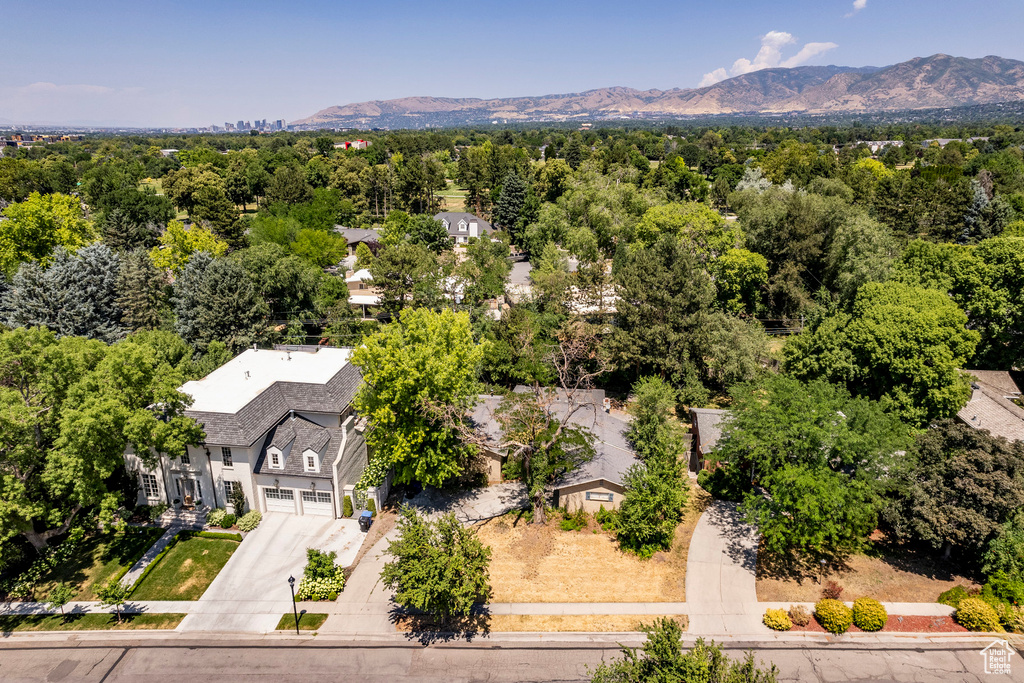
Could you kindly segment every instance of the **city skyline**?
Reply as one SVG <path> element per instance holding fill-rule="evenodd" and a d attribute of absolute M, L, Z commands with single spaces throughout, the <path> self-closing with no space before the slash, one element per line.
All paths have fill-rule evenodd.
<path fill-rule="evenodd" d="M 240 111 L 272 111 L 287 123 L 333 105 L 415 96 L 480 97 L 536 96 L 614 86 L 648 89 L 694 88 L 762 68 L 809 64 L 884 65 L 941 52 L 970 58 L 992 54 L 1015 59 L 1024 58 L 1015 30 L 1024 20 L 1021 3 L 999 0 L 981 5 L 958 0 L 886 2 L 882 0 L 795 0 L 782 6 L 740 0 L 712 5 L 648 0 L 625 7 L 607 2 L 543 4 L 532 0 L 498 8 L 453 1 L 430 6 L 393 0 L 365 7 L 306 0 L 287 8 L 261 0 L 217 3 L 180 2 L 169 8 L 108 0 L 86 13 L 70 2 L 12 0 L 11 14 L 48 20 L 20 22 L 0 46 L 0 56 L 8 67 L 0 78 L 0 125 L 18 123 L 167 127 L 207 127 L 237 120 Z"/>

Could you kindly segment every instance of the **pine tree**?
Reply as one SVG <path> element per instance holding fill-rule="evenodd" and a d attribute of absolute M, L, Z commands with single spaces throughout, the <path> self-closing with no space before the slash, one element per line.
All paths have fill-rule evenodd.
<path fill-rule="evenodd" d="M 242 265 L 232 259 L 218 259 L 210 264 L 205 273 L 199 289 L 194 311 L 196 328 L 195 341 L 198 350 L 204 350 L 211 341 L 218 340 L 224 342 L 231 350 L 236 352 L 263 338 L 266 331 L 266 321 L 269 315 L 267 304 L 260 296 Z"/>
<path fill-rule="evenodd" d="M 511 233 L 516 227 L 526 201 L 527 191 L 527 186 L 524 180 L 515 172 L 510 172 L 504 179 L 502 187 L 494 213 L 494 221 L 496 225 Z"/>
<path fill-rule="evenodd" d="M 144 249 L 137 249 L 126 254 L 123 259 L 118 282 L 119 295 L 116 304 L 122 309 L 122 325 L 131 331 L 157 328 L 160 324 L 160 306 L 162 290 L 162 278 Z"/>
<path fill-rule="evenodd" d="M 204 277 L 207 270 L 213 261 L 213 257 L 205 252 L 197 252 L 191 256 L 181 273 L 175 281 L 172 302 L 176 319 L 175 330 L 184 340 L 193 344 L 199 336 L 199 329 L 197 321 L 198 309 Z"/>
<path fill-rule="evenodd" d="M 104 242 L 112 249 L 119 252 L 128 251 L 138 248 L 150 248 L 155 245 L 160 231 L 156 225 L 151 223 L 139 223 L 135 221 L 122 209 L 116 208 L 106 213 L 102 218 L 101 225 Z"/>

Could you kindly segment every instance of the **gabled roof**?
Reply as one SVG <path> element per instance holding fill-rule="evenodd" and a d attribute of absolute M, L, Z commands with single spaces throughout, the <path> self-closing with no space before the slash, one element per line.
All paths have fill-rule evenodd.
<path fill-rule="evenodd" d="M 624 435 L 629 425 L 624 421 L 603 411 L 604 390 L 593 390 L 586 393 L 582 407 L 569 419 L 572 425 L 588 429 L 595 437 L 595 453 L 594 458 L 555 483 L 558 488 L 595 481 L 603 480 L 622 486 L 624 472 L 639 461 Z M 502 396 L 482 395 L 470 418 L 477 428 L 484 433 L 489 444 L 500 445 L 503 430 L 493 415 L 502 402 Z M 564 390 L 557 390 L 561 397 L 551 404 L 552 415 L 557 418 L 564 415 L 568 408 Z M 527 393 L 533 390 L 524 386 L 515 387 L 515 393 Z"/>
<path fill-rule="evenodd" d="M 994 436 L 1003 437 L 1012 441 L 1024 441 L 1024 409 L 1012 401 L 1013 398 L 1019 398 L 1021 394 L 1008 372 L 967 370 L 966 372 L 975 377 L 976 381 L 972 382 L 972 395 L 968 402 L 957 414 L 958 418 L 971 427 L 988 431 Z"/>
<path fill-rule="evenodd" d="M 364 268 L 354 272 L 352 276 L 346 278 L 346 283 L 363 282 L 372 281 L 373 279 L 372 275 L 368 269 Z"/>
<path fill-rule="evenodd" d="M 362 381 L 362 377 L 358 368 L 350 364 L 346 364 L 323 384 L 300 382 L 276 381 L 235 412 L 220 412 L 187 410 L 186 414 L 201 424 L 206 432 L 206 442 L 210 444 L 251 446 L 286 415 L 291 411 L 319 413 L 342 413 L 352 401 Z"/>
<path fill-rule="evenodd" d="M 333 230 L 336 234 L 343 236 L 349 244 L 373 241 L 380 242 L 381 238 L 379 232 L 373 229 L 347 228 L 336 224 Z"/>
<path fill-rule="evenodd" d="M 474 214 L 463 212 L 441 212 L 434 216 L 434 220 L 445 221 L 449 222 L 448 231 L 450 236 L 457 236 L 461 235 L 465 236 L 469 234 L 469 225 L 471 221 L 477 221 L 480 236 L 494 232 L 494 229 L 490 223 L 478 217 Z M 467 226 L 466 231 L 460 232 L 458 228 L 459 221 L 464 221 Z"/>
<path fill-rule="evenodd" d="M 333 477 L 333 465 L 339 454 L 344 438 L 344 428 L 326 428 L 299 416 L 286 416 L 267 436 L 253 469 L 255 474 L 303 476 L 329 479 Z M 271 469 L 267 463 L 267 452 L 272 446 L 282 452 L 284 458 L 283 467 L 279 469 Z M 316 472 L 306 471 L 303 459 L 306 450 L 316 452 L 319 457 L 319 468 Z"/>
<path fill-rule="evenodd" d="M 692 423 L 696 428 L 701 441 L 697 444 L 702 454 L 706 454 L 713 450 L 721 436 L 723 423 L 728 414 L 728 410 L 713 409 L 691 408 L 690 411 Z"/>

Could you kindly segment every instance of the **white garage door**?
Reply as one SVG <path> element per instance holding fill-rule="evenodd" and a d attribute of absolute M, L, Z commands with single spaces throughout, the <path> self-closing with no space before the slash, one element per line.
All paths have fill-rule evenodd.
<path fill-rule="evenodd" d="M 309 491 L 303 490 L 301 493 L 302 506 L 304 514 L 308 515 L 329 516 L 333 516 L 332 496 L 330 492 L 316 491 Z"/>
<path fill-rule="evenodd" d="M 264 490 L 268 511 L 286 512 L 294 514 L 295 512 L 294 494 L 293 489 L 286 489 L 264 488 Z"/>

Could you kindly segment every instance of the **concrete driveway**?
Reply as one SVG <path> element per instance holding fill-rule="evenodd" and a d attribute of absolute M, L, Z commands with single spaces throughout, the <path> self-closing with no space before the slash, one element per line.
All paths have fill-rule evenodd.
<path fill-rule="evenodd" d="M 452 512 L 463 524 L 469 524 L 490 519 L 523 507 L 528 503 L 524 485 L 518 482 L 507 482 L 453 493 L 427 487 L 408 502 L 425 514 L 432 516 Z"/>
<path fill-rule="evenodd" d="M 246 538 L 179 627 L 180 631 L 235 631 L 264 632 L 274 630 L 282 614 L 291 611 L 291 596 L 287 578 L 294 575 L 298 586 L 306 560 L 306 548 L 313 547 L 338 553 L 337 561 L 345 567 L 353 562 L 365 537 L 355 520 L 293 515 L 282 513 L 264 513 L 261 525 Z"/>

